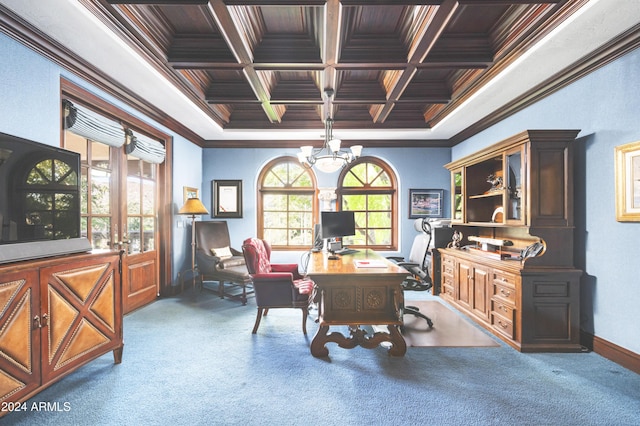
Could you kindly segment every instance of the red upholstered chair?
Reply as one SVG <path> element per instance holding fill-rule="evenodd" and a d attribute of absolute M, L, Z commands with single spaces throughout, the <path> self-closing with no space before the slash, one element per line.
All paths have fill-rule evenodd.
<path fill-rule="evenodd" d="M 298 308 L 302 310 L 302 328 L 305 335 L 307 334 L 306 327 L 306 322 L 308 314 L 309 301 L 314 285 L 313 281 L 304 277 L 299 274 L 297 264 L 270 264 L 271 247 L 268 242 L 257 238 L 248 238 L 243 243 L 242 249 L 249 274 L 252 280 L 257 308 L 257 316 L 252 333 L 256 334 L 262 317 L 267 315 L 269 308 Z"/>

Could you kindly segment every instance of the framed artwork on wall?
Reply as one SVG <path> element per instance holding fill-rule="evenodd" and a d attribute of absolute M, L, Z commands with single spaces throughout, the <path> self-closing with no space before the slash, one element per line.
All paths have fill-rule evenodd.
<path fill-rule="evenodd" d="M 214 180 L 212 187 L 213 212 L 215 217 L 228 218 L 242 218 L 242 180 Z"/>
<path fill-rule="evenodd" d="M 183 189 L 183 205 L 190 198 L 200 198 L 199 195 L 199 189 L 197 188 L 190 187 L 184 186 Z"/>
<path fill-rule="evenodd" d="M 640 141 L 638 141 L 615 147 L 615 186 L 616 208 L 616 220 L 622 222 L 640 222 Z"/>
<path fill-rule="evenodd" d="M 440 189 L 409 189 L 409 218 L 439 218 L 443 216 L 443 204 L 444 190 Z"/>

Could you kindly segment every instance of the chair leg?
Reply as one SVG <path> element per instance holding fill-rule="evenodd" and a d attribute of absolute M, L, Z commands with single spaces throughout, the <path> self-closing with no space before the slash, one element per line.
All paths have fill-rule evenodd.
<path fill-rule="evenodd" d="M 433 328 L 433 321 L 427 316 L 419 311 L 419 308 L 418 308 L 414 306 L 405 306 L 404 309 L 404 314 L 413 315 L 420 318 L 424 319 L 427 323 L 429 327 L 429 328 Z"/>
<path fill-rule="evenodd" d="M 242 292 L 241 301 L 243 306 L 247 304 L 247 299 L 246 284 L 244 285 L 242 285 Z"/>
<path fill-rule="evenodd" d="M 224 299 L 224 281 L 220 280 L 219 281 L 219 290 L 218 288 L 219 295 L 221 299 Z"/>
<path fill-rule="evenodd" d="M 257 314 L 252 334 L 256 334 L 261 321 L 262 315 L 263 317 L 263 308 L 257 308 Z M 265 315 L 266 315 L 266 311 L 264 314 Z"/>
<path fill-rule="evenodd" d="M 307 335 L 306 325 L 308 314 L 309 316 L 308 307 L 303 307 L 305 308 L 301 308 L 303 317 L 302 322 L 302 327 L 304 335 Z"/>

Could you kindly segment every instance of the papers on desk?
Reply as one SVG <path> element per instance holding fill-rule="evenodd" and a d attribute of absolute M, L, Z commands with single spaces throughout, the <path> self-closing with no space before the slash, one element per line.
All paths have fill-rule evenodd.
<path fill-rule="evenodd" d="M 357 268 L 386 268 L 387 266 L 386 262 L 385 262 L 381 260 L 374 260 L 365 259 L 361 260 L 355 260 L 354 263 Z"/>

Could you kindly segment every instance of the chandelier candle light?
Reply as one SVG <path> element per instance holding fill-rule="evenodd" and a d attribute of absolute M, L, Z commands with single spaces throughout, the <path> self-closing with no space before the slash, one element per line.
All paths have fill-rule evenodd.
<path fill-rule="evenodd" d="M 333 138 L 332 132 L 333 124 L 333 120 L 329 116 L 325 121 L 325 140 L 322 147 L 315 149 L 312 145 L 300 147 L 301 151 L 298 154 L 298 159 L 303 166 L 310 168 L 315 166 L 319 170 L 325 173 L 332 173 L 337 171 L 354 160 L 361 156 L 362 149 L 362 145 L 357 145 L 351 146 L 350 151 L 341 150 L 341 140 Z"/>

